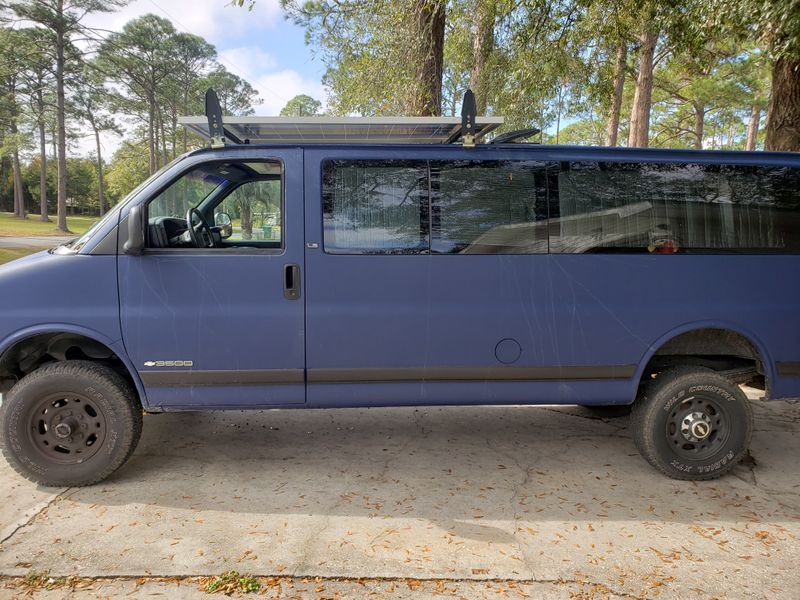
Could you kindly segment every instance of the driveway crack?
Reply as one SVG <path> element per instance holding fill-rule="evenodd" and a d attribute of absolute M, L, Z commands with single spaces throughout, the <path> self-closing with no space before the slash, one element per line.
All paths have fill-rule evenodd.
<path fill-rule="evenodd" d="M 36 519 L 38 517 L 44 513 L 55 503 L 69 497 L 73 493 L 77 491 L 77 488 L 64 488 L 47 501 L 40 506 L 37 511 L 35 507 L 34 508 L 35 512 L 23 523 L 17 525 L 0 540 L 0 545 L 4 544 L 12 538 L 17 532 L 33 523 Z"/>

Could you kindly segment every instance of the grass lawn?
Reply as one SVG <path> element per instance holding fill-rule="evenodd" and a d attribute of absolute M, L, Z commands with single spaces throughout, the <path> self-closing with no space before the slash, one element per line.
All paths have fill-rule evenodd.
<path fill-rule="evenodd" d="M 0 236 L 64 236 L 65 234 L 57 230 L 55 224 L 55 217 L 51 215 L 51 222 L 47 223 L 39 221 L 39 216 L 31 214 L 24 220 L 16 219 L 12 213 L 0 212 Z M 83 234 L 99 217 L 92 217 L 74 216 L 67 219 L 68 227 L 74 234 Z"/>
<path fill-rule="evenodd" d="M 0 264 L 2 264 L 42 250 L 44 248 L 0 248 Z"/>

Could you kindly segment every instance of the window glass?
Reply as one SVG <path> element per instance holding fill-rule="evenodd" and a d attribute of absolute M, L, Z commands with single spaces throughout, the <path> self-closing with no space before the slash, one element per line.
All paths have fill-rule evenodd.
<path fill-rule="evenodd" d="M 334 161 L 325 164 L 323 190 L 324 212 L 324 241 L 326 252 L 345 253 L 414 254 L 428 251 L 428 197 L 427 163 L 423 161 L 412 162 L 394 161 Z"/>
<path fill-rule="evenodd" d="M 800 177 L 797 170 L 783 167 L 758 167 L 722 165 L 578 162 L 560 164 L 557 168 L 557 190 L 551 188 L 550 219 L 550 248 L 552 252 L 570 253 L 593 252 L 634 252 L 669 253 L 698 251 L 719 252 L 800 252 Z"/>
<path fill-rule="evenodd" d="M 277 180 L 257 180 L 244 183 L 235 188 L 214 210 L 214 220 L 216 225 L 221 225 L 221 214 L 226 213 L 232 221 L 232 234 L 224 243 L 231 243 L 239 241 L 259 241 L 272 242 L 280 246 L 282 230 L 281 207 L 281 182 Z"/>
<path fill-rule="evenodd" d="M 219 188 L 226 186 L 229 182 L 209 166 L 195 169 L 181 177 L 148 204 L 148 218 L 169 217 L 184 218 L 189 209 L 197 206 L 212 193 Z"/>
<path fill-rule="evenodd" d="M 544 169 L 535 163 L 523 161 L 463 161 L 431 164 L 431 188 L 432 250 L 437 253 L 502 254 L 546 253 L 548 249 L 545 196 Z"/>
<path fill-rule="evenodd" d="M 151 200 L 147 206 L 148 232 L 148 248 L 192 248 L 198 246 L 198 242 L 187 227 L 186 217 L 189 209 L 196 208 L 210 227 L 214 247 L 219 248 L 236 245 L 275 248 L 282 247 L 282 163 L 276 160 L 247 162 L 213 161 L 199 165 L 184 174 Z M 192 217 L 195 233 L 201 229 L 199 216 L 195 212 Z"/>

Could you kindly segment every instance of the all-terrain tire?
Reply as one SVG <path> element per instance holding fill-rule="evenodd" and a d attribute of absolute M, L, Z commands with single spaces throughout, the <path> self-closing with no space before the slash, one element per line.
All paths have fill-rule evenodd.
<path fill-rule="evenodd" d="M 634 440 L 642 456 L 654 467 L 671 478 L 683 480 L 708 480 L 718 478 L 730 471 L 746 454 L 751 440 L 753 425 L 752 407 L 744 393 L 738 386 L 711 369 L 687 366 L 668 370 L 642 385 L 631 412 L 631 427 Z"/>
<path fill-rule="evenodd" d="M 106 478 L 124 464 L 136 448 L 142 430 L 142 409 L 134 389 L 123 377 L 109 367 L 88 361 L 67 361 L 46 364 L 22 378 L 3 399 L 0 409 L 0 448 L 8 463 L 22 476 L 41 485 L 55 487 L 76 487 L 92 485 Z"/>

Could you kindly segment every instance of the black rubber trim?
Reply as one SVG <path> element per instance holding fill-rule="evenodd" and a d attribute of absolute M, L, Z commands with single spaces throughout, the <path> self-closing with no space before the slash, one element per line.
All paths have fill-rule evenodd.
<path fill-rule="evenodd" d="M 777 362 L 777 371 L 779 376 L 791 376 L 795 377 L 800 376 L 800 362 Z"/>
<path fill-rule="evenodd" d="M 145 386 L 158 387 L 215 386 L 255 385 L 304 384 L 304 371 L 300 369 L 270 369 L 266 370 L 150 370 L 138 371 Z"/>
<path fill-rule="evenodd" d="M 308 382 L 317 384 L 328 383 L 347 383 L 441 381 L 465 382 L 476 381 L 530 381 L 553 380 L 588 380 L 629 379 L 635 375 L 636 365 L 614 365 L 610 366 L 518 367 L 492 367 L 472 368 L 468 367 L 442 368 L 375 368 L 353 369 L 308 369 Z"/>

